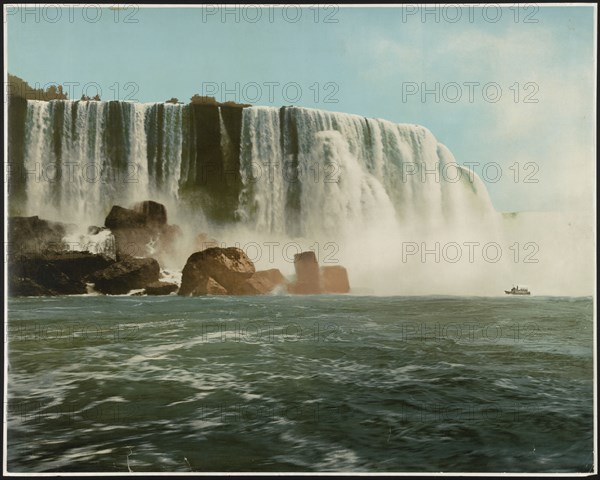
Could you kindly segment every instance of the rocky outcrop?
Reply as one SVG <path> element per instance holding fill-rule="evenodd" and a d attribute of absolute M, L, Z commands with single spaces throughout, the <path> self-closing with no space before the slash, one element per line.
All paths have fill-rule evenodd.
<path fill-rule="evenodd" d="M 9 296 L 53 296 L 62 294 L 54 290 L 41 285 L 30 278 L 14 277 L 9 277 L 9 282 L 8 286 L 9 292 Z"/>
<path fill-rule="evenodd" d="M 324 266 L 320 268 L 321 276 L 321 287 L 323 293 L 334 293 L 338 294 L 349 293 L 350 288 L 347 271 L 343 266 Z"/>
<path fill-rule="evenodd" d="M 67 231 L 67 225 L 57 222 L 53 222 L 41 219 L 37 216 L 25 217 L 14 216 L 16 217 L 9 217 L 7 222 L 8 232 L 8 242 L 7 249 L 9 254 L 40 254 L 47 251 L 60 251 L 65 249 L 63 238 Z"/>
<path fill-rule="evenodd" d="M 140 213 L 144 216 L 146 225 L 162 226 L 167 224 L 167 213 L 166 208 L 164 205 L 154 201 L 148 200 L 136 204 L 132 207 L 134 211 Z"/>
<path fill-rule="evenodd" d="M 314 294 L 321 293 L 319 266 L 316 257 L 315 252 L 311 251 L 307 251 L 294 255 L 294 265 L 296 273 L 296 281 L 292 284 L 289 285 L 288 290 L 291 293 L 302 294 Z"/>
<path fill-rule="evenodd" d="M 157 281 L 145 286 L 145 293 L 148 295 L 168 295 L 173 292 L 177 291 L 178 285 L 174 283 L 159 281 Z"/>
<path fill-rule="evenodd" d="M 296 274 L 296 281 L 288 285 L 288 292 L 295 294 L 344 293 L 349 293 L 350 288 L 347 271 L 343 266 L 324 266 L 319 268 L 315 253 L 312 250 L 295 255 L 294 259 L 294 263 Z"/>
<path fill-rule="evenodd" d="M 213 247 L 191 255 L 187 261 L 182 273 L 182 282 L 178 295 L 190 295 L 225 294 L 239 291 L 243 283 L 255 274 L 255 268 L 253 263 L 241 249 L 233 247 L 225 248 Z"/>
<path fill-rule="evenodd" d="M 114 205 L 105 220 L 105 226 L 113 231 L 121 229 L 137 228 L 146 227 L 146 218 L 144 214 L 131 209 L 124 208 L 118 205 Z"/>
<path fill-rule="evenodd" d="M 267 294 L 275 290 L 278 286 L 286 284 L 286 279 L 278 269 L 271 269 L 263 271 L 258 271 L 247 280 L 240 285 L 238 289 L 230 293 L 238 295 L 256 295 Z"/>
<path fill-rule="evenodd" d="M 224 287 L 211 277 L 202 276 L 198 276 L 195 281 L 190 287 L 186 286 L 185 294 L 182 292 L 181 287 L 178 293 L 180 295 L 196 296 L 213 295 L 228 295 L 229 293 Z"/>
<path fill-rule="evenodd" d="M 160 269 L 158 262 L 154 259 L 150 258 L 142 258 L 126 257 L 121 260 L 100 271 L 95 272 L 90 279 L 97 291 L 107 294 L 125 294 L 134 289 L 139 289 L 158 281 L 159 277 Z"/>
<path fill-rule="evenodd" d="M 168 225 L 166 207 L 158 202 L 147 200 L 134 205 L 133 209 L 129 209 L 114 205 L 105 220 L 105 226 L 111 230 L 115 238 L 117 257 L 118 261 L 127 256 L 146 257 L 152 257 L 162 262 L 165 256 L 175 254 L 175 243 L 182 234 L 181 229 L 175 225 Z"/>
<path fill-rule="evenodd" d="M 103 255 L 99 255 L 86 252 L 49 252 L 42 254 L 35 254 L 11 255 L 8 259 L 8 288 L 10 296 L 37 295 L 54 295 L 83 294 L 87 292 L 86 283 L 96 271 L 105 269 L 113 263 L 111 259 Z"/>

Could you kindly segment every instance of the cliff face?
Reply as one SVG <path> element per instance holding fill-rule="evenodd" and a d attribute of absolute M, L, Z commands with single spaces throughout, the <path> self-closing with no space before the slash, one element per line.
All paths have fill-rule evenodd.
<path fill-rule="evenodd" d="M 11 201 L 9 204 L 9 215 L 17 215 L 21 214 L 19 206 L 24 204 L 26 191 L 24 182 L 20 180 L 20 171 L 24 164 L 25 130 L 27 107 L 27 101 L 20 96 L 8 95 L 8 136 L 7 141 L 8 157 L 7 159 L 8 165 L 6 166 L 8 179 L 7 187 Z"/>
<path fill-rule="evenodd" d="M 187 167 L 188 174 L 179 187 L 190 202 L 202 205 L 205 212 L 210 218 L 219 221 L 234 221 L 234 215 L 242 183 L 240 175 L 240 145 L 242 118 L 242 109 L 235 107 L 221 107 L 210 105 L 192 104 L 184 107 L 182 163 Z"/>

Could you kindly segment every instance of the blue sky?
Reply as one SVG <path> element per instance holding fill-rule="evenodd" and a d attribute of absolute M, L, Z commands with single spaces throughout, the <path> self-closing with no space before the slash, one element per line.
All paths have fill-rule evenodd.
<path fill-rule="evenodd" d="M 501 10 L 464 7 L 457 9 L 343 8 L 295 9 L 252 8 L 227 11 L 216 8 L 145 8 L 116 11 L 104 9 L 96 22 L 97 10 L 41 9 L 27 11 L 17 7 L 7 10 L 7 70 L 34 84 L 77 82 L 72 88 L 77 99 L 88 84 L 87 93 L 95 93 L 95 83 L 101 87 L 102 99 L 135 99 L 142 102 L 163 101 L 173 96 L 187 102 L 193 93 L 207 93 L 216 87 L 216 98 L 276 106 L 294 104 L 426 126 L 453 152 L 459 164 L 472 164 L 486 182 L 495 207 L 502 211 L 591 209 L 594 191 L 595 73 L 594 7 L 507 7 Z M 439 94 L 421 95 L 423 88 L 435 92 L 437 83 Z M 236 92 L 224 96 L 223 88 Z"/>

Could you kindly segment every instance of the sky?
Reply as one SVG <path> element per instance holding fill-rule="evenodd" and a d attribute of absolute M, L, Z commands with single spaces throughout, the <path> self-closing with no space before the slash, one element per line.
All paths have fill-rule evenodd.
<path fill-rule="evenodd" d="M 591 6 L 550 7 L 509 5 L 501 7 L 409 6 L 405 8 L 379 7 L 251 7 L 153 8 L 130 6 L 125 9 L 17 6 L 5 8 L 6 36 L 5 59 L 9 72 L 28 81 L 31 85 L 68 84 L 71 99 L 100 92 L 102 100 L 164 101 L 172 97 L 187 102 L 194 93 L 214 95 L 217 99 L 272 106 L 295 105 L 349 113 L 396 122 L 424 125 L 452 151 L 458 163 L 472 167 L 485 181 L 494 206 L 500 211 L 592 211 L 595 197 L 595 8 Z"/>

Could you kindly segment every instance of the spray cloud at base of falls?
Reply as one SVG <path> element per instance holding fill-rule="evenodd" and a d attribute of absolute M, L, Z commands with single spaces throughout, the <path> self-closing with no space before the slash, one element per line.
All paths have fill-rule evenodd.
<path fill-rule="evenodd" d="M 504 263 L 480 262 L 469 266 L 465 277 L 465 262 L 436 261 L 436 252 L 423 260 L 420 254 L 407 257 L 407 246 L 431 250 L 448 244 L 499 242 L 502 236 L 501 218 L 492 205 L 484 184 L 476 175 L 458 165 L 450 152 L 424 127 L 298 107 L 254 107 L 246 108 L 193 104 L 71 101 L 25 101 L 8 106 L 23 118 L 23 126 L 15 128 L 11 161 L 27 172 L 23 182 L 12 184 L 11 213 L 71 222 L 80 227 L 80 235 L 91 225 L 101 225 L 113 204 L 129 207 L 137 201 L 153 199 L 166 205 L 170 223 L 178 224 L 185 233 L 176 257 L 166 266 L 180 269 L 193 251 L 193 240 L 200 231 L 229 245 L 253 245 L 257 268 L 277 268 L 290 275 L 296 246 L 303 250 L 314 249 L 329 261 L 347 266 L 353 286 L 364 287 L 375 293 L 460 293 L 470 288 L 483 293 L 482 285 L 490 285 L 487 292 L 498 291 L 499 282 L 489 282 L 491 277 L 503 278 Z M 463 276 L 458 286 L 453 280 L 455 275 Z"/>

